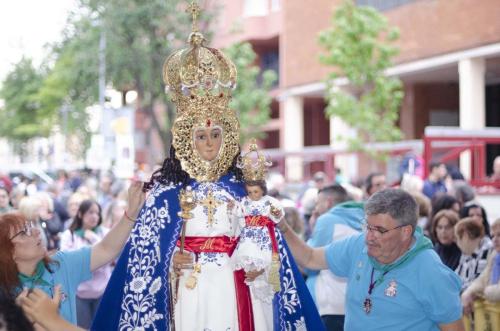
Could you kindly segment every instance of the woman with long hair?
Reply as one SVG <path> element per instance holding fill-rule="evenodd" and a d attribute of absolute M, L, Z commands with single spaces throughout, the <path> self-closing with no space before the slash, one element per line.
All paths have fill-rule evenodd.
<path fill-rule="evenodd" d="M 109 230 L 101 226 L 102 218 L 101 207 L 95 200 L 84 200 L 80 205 L 78 210 L 70 227 L 61 236 L 61 250 L 66 251 L 76 250 L 85 247 L 91 246 L 102 240 Z M 110 265 L 106 264 L 93 272 L 90 280 L 83 282 L 78 286 L 76 297 L 77 322 L 78 326 L 88 329 L 94 316 L 103 293 L 111 275 L 112 270 Z"/>
<path fill-rule="evenodd" d="M 431 235 L 434 239 L 434 249 L 438 254 L 441 259 L 441 261 L 451 269 L 455 270 L 459 263 L 462 252 L 456 243 L 454 228 L 459 220 L 458 214 L 452 210 L 444 209 L 437 213 L 432 220 L 432 226 Z"/>
<path fill-rule="evenodd" d="M 21 213 L 8 213 L 0 216 L 0 290 L 13 298 L 17 297 L 21 300 L 28 295 L 35 288 L 39 288 L 53 297 L 55 285 L 60 285 L 63 298 L 60 307 L 60 312 L 63 318 L 72 323 L 76 323 L 76 312 L 75 305 L 77 288 L 80 283 L 91 278 L 92 272 L 115 259 L 122 249 L 135 222 L 136 217 L 145 199 L 141 183 L 133 183 L 129 189 L 127 211 L 123 216 L 122 221 L 116 226 L 99 242 L 89 247 L 84 247 L 74 251 L 58 251 L 53 256 L 48 256 L 46 247 L 42 244 L 40 230 Z"/>
<path fill-rule="evenodd" d="M 444 193 L 439 193 L 434 196 L 431 201 L 431 213 L 429 218 L 430 222 L 427 223 L 424 229 L 424 233 L 429 236 L 431 240 L 435 243 L 436 239 L 433 235 L 432 228 L 431 230 L 433 224 L 432 220 L 433 220 L 436 214 L 442 210 L 450 210 L 459 213 L 460 208 L 459 203 L 456 198 L 448 194 Z"/>
<path fill-rule="evenodd" d="M 461 218 L 465 218 L 470 217 L 474 219 L 478 222 L 484 226 L 485 234 L 489 237 L 491 237 L 490 225 L 487 216 L 485 209 L 477 203 L 473 202 L 470 202 L 461 208 L 459 213 Z"/>

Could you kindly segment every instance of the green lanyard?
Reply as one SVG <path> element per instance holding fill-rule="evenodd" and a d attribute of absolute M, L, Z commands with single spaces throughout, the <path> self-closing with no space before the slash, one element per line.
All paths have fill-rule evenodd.
<path fill-rule="evenodd" d="M 390 271 L 398 267 L 408 263 L 414 257 L 424 250 L 428 249 L 432 249 L 432 244 L 430 240 L 421 233 L 421 229 L 418 228 L 415 230 L 416 234 L 416 242 L 415 246 L 394 262 L 390 264 L 385 265 L 378 262 L 373 258 L 369 256 L 370 263 L 371 263 L 374 269 L 380 271 L 381 273 L 375 282 L 374 287 L 378 285 L 383 282 L 385 275 Z"/>

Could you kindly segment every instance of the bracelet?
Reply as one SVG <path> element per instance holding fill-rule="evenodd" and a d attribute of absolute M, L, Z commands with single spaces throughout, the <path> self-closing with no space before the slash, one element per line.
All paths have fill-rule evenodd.
<path fill-rule="evenodd" d="M 124 211 L 124 215 L 123 215 L 125 218 L 126 219 L 130 222 L 134 223 L 137 221 L 131 217 L 127 214 L 127 211 Z"/>

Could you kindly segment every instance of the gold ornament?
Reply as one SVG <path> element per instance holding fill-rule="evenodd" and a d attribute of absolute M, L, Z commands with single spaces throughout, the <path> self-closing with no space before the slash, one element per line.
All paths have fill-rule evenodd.
<path fill-rule="evenodd" d="M 264 180 L 267 172 L 267 168 L 273 164 L 266 160 L 265 156 L 258 151 L 258 147 L 254 140 L 249 147 L 249 152 L 242 156 L 240 161 L 237 166 L 242 169 L 243 175 L 245 181 L 259 181 Z M 257 156 L 252 157 L 253 153 Z"/>
<path fill-rule="evenodd" d="M 181 211 L 177 214 L 184 220 L 185 220 L 193 218 L 193 214 L 191 212 L 196 206 L 196 200 L 194 192 L 190 186 L 187 186 L 186 189 L 181 190 L 180 194 L 179 195 L 179 201 L 181 209 Z"/>
<path fill-rule="evenodd" d="M 201 266 L 199 263 L 195 263 L 193 267 L 193 270 L 186 280 L 185 285 L 187 289 L 193 289 L 196 287 L 197 283 L 197 274 L 201 273 Z"/>
<path fill-rule="evenodd" d="M 193 0 L 187 11 L 192 14 L 193 22 L 192 31 L 188 39 L 190 47 L 176 51 L 167 58 L 163 67 L 163 79 L 172 97 L 172 101 L 176 104 L 177 116 L 172 128 L 173 138 L 172 143 L 176 150 L 176 155 L 180 161 L 183 170 L 198 181 L 215 181 L 228 170 L 239 151 L 239 123 L 234 111 L 229 108 L 229 102 L 231 98 L 231 91 L 235 88 L 237 75 L 235 65 L 221 52 L 217 49 L 206 47 L 204 36 L 198 31 L 197 20 L 200 10 L 199 6 Z M 201 128 L 209 128 L 216 126 L 222 127 L 222 143 L 217 157 L 211 161 L 204 160 L 195 149 L 194 142 L 194 130 Z"/>
<path fill-rule="evenodd" d="M 279 272 L 281 266 L 279 254 L 277 253 L 273 253 L 272 256 L 272 260 L 271 267 L 269 272 L 268 281 L 269 283 L 272 287 L 274 292 L 279 292 L 281 289 L 280 275 Z"/>
<path fill-rule="evenodd" d="M 218 206 L 222 204 L 222 202 L 218 201 L 213 194 L 214 193 L 210 190 L 207 195 L 205 199 L 199 203 L 207 209 L 208 225 L 212 227 L 213 223 L 214 214 Z"/>

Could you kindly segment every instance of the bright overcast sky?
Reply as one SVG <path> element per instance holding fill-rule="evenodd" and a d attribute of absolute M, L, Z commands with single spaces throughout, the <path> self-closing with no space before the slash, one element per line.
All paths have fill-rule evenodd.
<path fill-rule="evenodd" d="M 67 16 L 69 12 L 74 6 L 74 0 L 2 0 L 0 3 L 0 43 L 1 47 L 0 56 L 0 82 L 4 79 L 6 74 L 11 70 L 13 65 L 25 54 L 39 63 L 44 56 L 45 52 L 43 47 L 46 43 L 56 41 L 60 39 L 60 35 L 66 21 Z"/>

